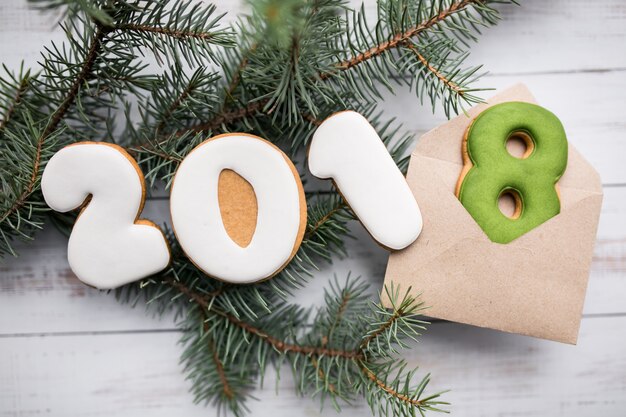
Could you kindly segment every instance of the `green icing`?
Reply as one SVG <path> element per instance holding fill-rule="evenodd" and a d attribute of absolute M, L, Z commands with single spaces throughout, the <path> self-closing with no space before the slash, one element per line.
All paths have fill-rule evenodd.
<path fill-rule="evenodd" d="M 508 243 L 560 213 L 560 201 L 554 186 L 565 170 L 567 164 L 568 144 L 562 124 L 556 116 L 545 108 L 533 104 L 521 102 L 508 102 L 493 106 L 484 111 L 474 120 L 467 133 L 467 153 L 474 166 L 465 175 L 459 189 L 459 200 L 490 239 L 498 243 Z M 534 148 L 529 156 L 523 159 L 512 156 L 506 148 L 507 140 L 517 132 L 524 132 L 533 142 Z M 501 194 L 509 190 L 514 190 L 519 194 L 521 202 L 521 212 L 518 218 L 514 219 L 505 216 L 498 207 L 498 201 Z"/>

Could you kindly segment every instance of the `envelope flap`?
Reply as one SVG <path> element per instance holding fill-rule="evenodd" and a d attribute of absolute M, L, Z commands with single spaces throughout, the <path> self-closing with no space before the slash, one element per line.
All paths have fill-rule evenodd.
<path fill-rule="evenodd" d="M 602 194 L 602 185 L 600 177 L 598 173 L 580 153 L 570 144 L 569 146 L 568 161 L 567 168 L 558 184 L 562 189 L 566 188 L 584 190 L 594 194 Z"/>
<path fill-rule="evenodd" d="M 451 162 L 461 165 L 463 164 L 460 148 L 459 138 L 462 138 L 466 130 L 476 116 L 490 106 L 504 102 L 511 101 L 520 101 L 532 103 L 536 103 L 535 98 L 524 84 L 517 84 L 492 97 L 484 103 L 477 105 L 470 109 L 464 114 L 460 114 L 446 123 L 424 134 L 420 139 L 413 153 Z"/>

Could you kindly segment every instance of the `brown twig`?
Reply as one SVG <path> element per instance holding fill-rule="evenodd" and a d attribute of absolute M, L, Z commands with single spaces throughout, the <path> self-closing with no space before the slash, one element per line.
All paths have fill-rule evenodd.
<path fill-rule="evenodd" d="M 400 393 L 387 384 L 382 380 L 373 372 L 362 364 L 360 362 L 360 367 L 367 377 L 373 382 L 382 390 L 391 396 L 396 398 L 401 401 L 417 407 L 421 407 L 425 405 L 424 401 L 412 398 L 405 394 Z"/>
<path fill-rule="evenodd" d="M 225 290 L 230 286 L 225 284 L 214 290 L 210 292 L 195 293 L 193 300 L 200 304 L 200 302 L 207 305 L 207 306 L 211 303 L 213 299 L 223 294 Z M 174 288 L 181 290 L 177 285 L 184 285 L 174 278 L 169 276 L 162 279 L 162 282 L 169 285 Z M 181 292 L 187 295 L 189 295 L 182 291 Z"/>
<path fill-rule="evenodd" d="M 324 339 L 324 344 L 328 343 L 331 340 L 332 334 L 334 330 L 342 319 L 345 312 L 347 308 L 348 303 L 350 300 L 350 294 L 345 292 L 342 296 L 342 300 L 336 315 L 335 319 L 332 324 L 329 328 L 327 336 Z"/>
<path fill-rule="evenodd" d="M 404 44 L 411 38 L 423 31 L 432 27 L 448 17 L 474 3 L 480 3 L 481 0 L 463 0 L 452 4 L 440 13 L 401 33 L 395 35 L 391 40 L 383 42 L 347 60 L 338 63 L 333 71 L 318 74 L 319 79 L 326 80 L 338 72 L 345 71 L 369 60 L 387 51 L 398 47 Z M 245 118 L 261 111 L 270 100 L 264 99 L 251 102 L 242 108 L 231 110 L 225 110 L 217 114 L 210 120 L 192 127 L 183 129 L 177 132 L 180 135 L 190 132 L 198 133 L 216 129 L 223 125 L 227 125 Z M 430 65 L 420 54 L 418 59 L 440 78 L 444 82 L 462 96 L 465 91 L 448 80 L 435 68 Z M 228 88 L 234 90 L 239 81 L 241 71 L 248 61 L 245 56 L 240 65 L 240 69 Z M 310 115 L 304 114 L 303 118 L 318 126 L 320 122 Z M 147 27 L 150 31 L 166 33 L 158 28 Z"/>
<path fill-rule="evenodd" d="M 340 322 L 347 307 L 347 305 L 350 299 L 350 295 L 346 293 L 342 297 L 342 301 L 336 315 L 335 319 L 329 329 L 327 335 L 322 338 L 322 346 L 326 346 L 332 337 L 332 333 L 338 324 Z M 320 367 L 318 362 L 313 356 L 311 359 L 313 365 L 316 369 L 320 378 L 326 382 L 326 375 Z M 328 383 L 328 388 L 331 393 L 335 393 L 335 387 L 332 383 Z"/>
<path fill-rule="evenodd" d="M 214 341 L 209 335 L 207 343 L 212 356 L 212 359 L 216 367 L 217 372 L 221 383 L 222 383 L 222 389 L 225 396 L 230 399 L 234 399 L 234 393 L 226 376 L 223 363 L 219 357 Z M 207 334 L 209 330 L 209 326 L 207 322 L 208 318 L 207 313 L 205 309 L 201 309 L 203 315 L 205 319 L 203 325 L 204 332 Z"/>
<path fill-rule="evenodd" d="M 232 79 L 227 88 L 225 98 L 231 97 L 235 89 L 239 84 L 243 72 L 249 61 L 249 57 L 256 49 L 258 45 L 257 43 L 253 43 L 248 49 L 242 56 L 242 58 L 234 74 Z"/>
<path fill-rule="evenodd" d="M 115 29 L 142 32 L 156 33 L 172 37 L 179 39 L 192 38 L 205 40 L 210 39 L 216 36 L 214 33 L 208 32 L 201 32 L 177 30 L 147 25 L 131 24 L 123 24 L 115 26 Z"/>
<path fill-rule="evenodd" d="M 227 315 L 226 317 L 229 321 L 251 334 L 255 335 L 271 345 L 277 350 L 283 353 L 294 352 L 294 353 L 317 356 L 341 357 L 351 359 L 357 359 L 362 358 L 362 353 L 357 351 L 350 351 L 312 346 L 305 346 L 290 344 L 274 337 L 253 326 L 248 323 L 242 321 L 231 315 Z"/>
<path fill-rule="evenodd" d="M 360 345 L 361 349 L 365 349 L 370 342 L 377 337 L 387 329 L 393 325 L 395 321 L 401 317 L 404 314 L 402 310 L 396 310 L 390 318 L 377 329 L 372 332 L 366 337 L 363 340 Z"/>
<path fill-rule="evenodd" d="M 318 220 L 315 224 L 308 228 L 307 232 L 306 232 L 303 240 L 310 240 L 324 223 L 330 219 L 334 215 L 341 210 L 347 208 L 347 204 L 341 199 L 338 204 L 325 214 L 322 218 Z"/>
<path fill-rule="evenodd" d="M 409 42 L 405 42 L 405 46 L 413 52 L 421 63 L 432 73 L 445 85 L 451 90 L 455 91 L 459 96 L 463 96 L 466 92 L 460 86 L 450 80 L 444 75 L 436 68 L 428 62 L 424 56 L 419 52 L 415 45 Z"/>
<path fill-rule="evenodd" d="M 161 131 L 165 124 L 167 120 L 186 99 L 190 96 L 193 91 L 193 86 L 190 82 L 181 93 L 172 103 L 165 112 L 161 118 L 161 120 L 157 126 L 155 130 L 157 134 Z"/>
<path fill-rule="evenodd" d="M 304 113 L 303 112 L 302 117 L 310 123 L 316 126 L 320 126 L 322 123 L 323 122 L 319 120 L 309 113 Z"/>
<path fill-rule="evenodd" d="M 187 287 L 179 281 L 171 280 L 165 281 L 205 309 L 211 309 L 209 311 L 225 318 L 230 322 L 248 333 L 257 337 L 269 344 L 278 351 L 283 353 L 287 353 L 291 352 L 301 354 L 315 356 L 324 356 L 341 357 L 349 359 L 363 359 L 363 354 L 359 351 L 351 351 L 313 346 L 306 346 L 291 344 L 272 336 L 252 325 L 239 319 L 233 315 L 219 310 L 208 303 L 206 299 Z"/>
<path fill-rule="evenodd" d="M 216 129 L 225 124 L 229 124 L 233 122 L 244 118 L 259 112 L 269 101 L 268 99 L 251 102 L 245 107 L 233 110 L 222 112 L 217 115 L 212 119 L 206 122 L 181 131 L 179 133 L 183 134 L 191 131 L 197 133 L 203 132 Z"/>
<path fill-rule="evenodd" d="M 30 180 L 23 191 L 17 198 L 13 204 L 0 218 L 0 222 L 4 221 L 13 213 L 21 208 L 26 202 L 28 198 L 33 191 L 39 176 L 43 146 L 48 137 L 56 130 L 59 124 L 69 109 L 74 103 L 78 95 L 81 86 L 89 77 L 99 53 L 105 36 L 110 30 L 96 23 L 96 30 L 93 37 L 92 42 L 84 62 L 80 71 L 62 102 L 52 115 L 46 127 L 37 139 L 37 143 Z"/>
<path fill-rule="evenodd" d="M 25 77 L 27 78 L 22 79 L 17 89 L 13 99 L 10 105 L 5 113 L 3 118 L 0 122 L 0 132 L 5 129 L 6 126 L 12 117 L 23 96 L 28 88 L 30 84 L 30 77 Z"/>
<path fill-rule="evenodd" d="M 360 53 L 349 59 L 341 62 L 336 65 L 334 70 L 324 73 L 319 74 L 319 78 L 323 80 L 331 77 L 338 72 L 344 71 L 356 66 L 374 57 L 378 56 L 387 51 L 398 47 L 406 41 L 416 36 L 421 32 L 432 27 L 457 12 L 474 3 L 480 3 L 482 0 L 463 0 L 451 4 L 449 7 L 443 10 L 438 14 L 401 33 L 395 35 L 389 40 L 372 47 L 364 52 Z"/>
<path fill-rule="evenodd" d="M 223 111 L 217 114 L 210 120 L 206 122 L 198 124 L 194 126 L 179 130 L 174 134 L 178 137 L 190 132 L 196 133 L 200 133 L 208 131 L 212 131 L 218 128 L 223 124 L 227 124 L 254 114 L 261 109 L 269 100 L 262 100 L 260 101 L 250 102 L 246 107 L 234 110 L 227 111 Z M 134 147 L 139 147 L 151 151 L 155 150 L 163 142 L 159 142 L 155 145 L 146 143 Z M 229 97 L 239 80 L 239 76 L 235 76 L 229 87 L 226 96 Z M 239 74 L 247 63 L 247 59 L 243 59 L 239 67 Z M 174 105 L 178 106 L 182 100 L 176 100 L 170 109 L 175 108 Z M 164 121 L 158 125 L 156 131 L 161 130 Z M 159 156 L 166 156 L 162 153 L 156 152 L 152 152 Z M 165 159 L 174 160 L 174 159 L 165 157 Z M 137 153 L 131 150 L 131 154 Z"/>
<path fill-rule="evenodd" d="M 341 357 L 357 361 L 358 366 L 368 379 L 377 385 L 382 391 L 399 400 L 417 407 L 425 406 L 424 401 L 411 398 L 407 395 L 400 393 L 388 385 L 364 364 L 365 357 L 363 350 L 367 343 L 362 343 L 359 350 L 351 351 L 312 346 L 305 346 L 290 344 L 272 336 L 226 312 L 219 311 L 207 301 L 205 297 L 195 292 L 178 281 L 171 279 L 166 282 L 203 308 L 204 314 L 211 312 L 223 317 L 250 334 L 260 338 L 281 353 L 294 353 L 307 355 L 311 357 L 312 363 L 321 379 L 325 380 L 326 376 L 320 367 L 317 358 L 323 356 Z M 392 318 L 366 339 L 368 341 L 389 327 L 402 313 L 398 311 Z M 225 379 L 224 369 L 218 367 L 218 372 L 224 386 L 225 394 L 231 398 L 227 392 L 228 383 Z M 331 382 L 327 387 L 332 394 L 337 390 Z M 340 310 L 344 309 L 348 299 L 345 296 Z M 217 364 L 222 364 L 218 357 L 213 356 Z M 216 351 L 213 345 L 214 356 Z"/>
<path fill-rule="evenodd" d="M 322 369 L 319 367 L 319 363 L 315 357 L 311 357 L 311 361 L 313 365 L 316 369 L 321 380 L 326 384 L 327 380 L 326 376 Z M 334 384 L 330 383 L 328 383 L 328 389 L 333 395 L 336 391 Z"/>

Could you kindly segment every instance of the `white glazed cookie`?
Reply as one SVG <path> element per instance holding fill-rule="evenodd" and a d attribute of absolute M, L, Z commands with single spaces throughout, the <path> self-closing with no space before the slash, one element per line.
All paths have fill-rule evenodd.
<path fill-rule="evenodd" d="M 55 154 L 48 163 L 42 176 L 41 187 L 46 203 L 55 211 L 66 212 L 84 205 L 73 227 L 68 244 L 68 259 L 70 267 L 80 280 L 87 284 L 100 289 L 111 289 L 151 275 L 163 269 L 169 264 L 170 254 L 167 242 L 161 230 L 151 222 L 137 219 L 142 210 L 145 196 L 144 179 L 137 164 L 127 152 L 117 145 L 92 142 L 81 142 L 64 148 Z"/>
<path fill-rule="evenodd" d="M 198 145 L 181 163 L 175 175 L 170 198 L 170 204 L 173 228 L 181 247 L 194 264 L 208 275 L 224 281 L 240 284 L 251 283 L 272 277 L 283 269 L 295 254 L 302 241 L 306 224 L 306 204 L 303 188 L 296 169 L 285 154 L 269 142 L 258 137 L 241 133 L 233 133 L 214 137 Z M 234 171 L 251 185 L 256 197 L 258 209 L 254 233 L 248 245 L 243 247 L 236 243 L 229 235 L 224 225 L 218 195 L 218 183 L 220 174 L 226 170 Z"/>
<path fill-rule="evenodd" d="M 403 249 L 416 240 L 422 230 L 422 217 L 417 203 L 404 177 L 397 167 L 376 131 L 362 115 L 353 111 L 344 111 L 331 116 L 322 123 L 315 132 L 309 150 L 308 167 L 314 176 L 324 179 L 331 178 L 356 215 L 375 240 L 384 247 L 395 250 Z"/>

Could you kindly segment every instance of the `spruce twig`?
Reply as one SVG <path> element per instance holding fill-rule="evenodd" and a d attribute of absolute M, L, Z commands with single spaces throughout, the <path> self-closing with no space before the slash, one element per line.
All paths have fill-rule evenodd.
<path fill-rule="evenodd" d="M 96 23 L 96 30 L 81 70 L 76 78 L 67 94 L 60 104 L 52 114 L 45 128 L 36 141 L 36 145 L 34 155 L 32 162 L 32 171 L 29 180 L 23 188 L 23 190 L 14 201 L 13 204 L 0 215 L 0 223 L 4 222 L 7 218 L 23 207 L 33 191 L 40 176 L 42 150 L 46 141 L 57 128 L 63 118 L 68 110 L 75 102 L 79 90 L 90 75 L 94 64 L 97 58 L 105 36 L 108 30 Z M 18 105 L 17 101 L 13 106 Z"/>
<path fill-rule="evenodd" d="M 338 72 L 348 70 L 379 56 L 384 53 L 401 46 L 407 41 L 414 37 L 419 36 L 422 32 L 431 28 L 455 14 L 473 4 L 481 4 L 484 0 L 461 0 L 463 1 L 453 2 L 446 7 L 442 8 L 439 12 L 416 25 L 402 32 L 394 34 L 389 40 L 379 43 L 371 47 L 367 50 L 336 64 L 334 70 L 318 74 L 320 79 L 324 79 L 332 77 Z"/>
<path fill-rule="evenodd" d="M 4 131 L 7 125 L 11 120 L 13 116 L 17 106 L 19 106 L 25 95 L 30 85 L 31 80 L 30 71 L 25 74 L 19 76 L 19 83 L 15 89 L 14 94 L 9 101 L 6 109 L 0 122 L 0 135 Z M 7 73 L 9 72 L 5 66 L 5 70 Z"/>

